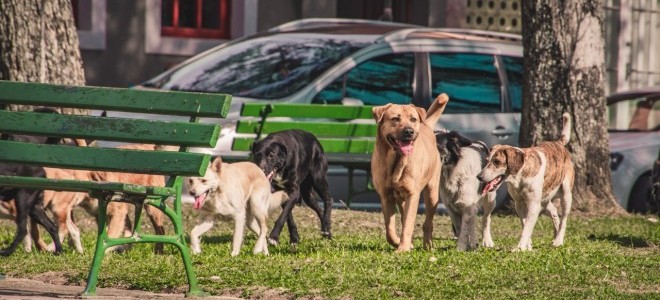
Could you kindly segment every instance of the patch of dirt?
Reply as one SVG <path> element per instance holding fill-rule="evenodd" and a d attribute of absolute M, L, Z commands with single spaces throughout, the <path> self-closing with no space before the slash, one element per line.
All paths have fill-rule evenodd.
<path fill-rule="evenodd" d="M 0 276 L 0 299 L 8 299 L 12 300 L 25 299 L 33 299 L 37 300 L 50 299 L 78 299 L 85 288 L 82 286 L 53 284 L 31 279 L 12 278 Z M 177 299 L 181 299 L 186 295 L 180 294 L 154 293 L 136 290 L 127 290 L 111 288 L 97 288 L 97 295 L 99 299 L 158 299 L 162 300 Z M 241 298 L 222 296 L 210 296 L 203 299 L 214 299 L 235 300 Z M 58 281 L 58 276 L 54 274 L 46 275 L 42 274 L 44 278 L 50 278 L 50 280 Z"/>

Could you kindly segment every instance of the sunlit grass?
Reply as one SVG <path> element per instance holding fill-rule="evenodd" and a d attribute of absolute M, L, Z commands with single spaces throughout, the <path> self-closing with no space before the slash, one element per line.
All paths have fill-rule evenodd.
<path fill-rule="evenodd" d="M 203 237 L 202 254 L 192 257 L 202 289 L 211 293 L 251 298 L 264 298 L 276 295 L 287 298 L 307 297 L 364 299 L 389 298 L 441 299 L 450 298 L 473 299 L 493 299 L 531 297 L 535 299 L 634 298 L 659 299 L 660 290 L 660 223 L 649 221 L 647 216 L 603 217 L 570 217 L 565 247 L 551 247 L 552 225 L 547 217 L 541 218 L 534 231 L 534 252 L 511 253 L 520 233 L 519 221 L 514 216 L 494 216 L 493 231 L 496 248 L 465 252 L 456 252 L 448 217 L 436 215 L 434 236 L 435 250 L 422 250 L 421 235 L 422 216 L 418 216 L 414 251 L 399 255 L 386 243 L 380 213 L 333 211 L 334 240 L 321 239 L 318 220 L 310 209 L 299 207 L 295 210 L 302 240 L 295 250 L 290 247 L 285 229 L 279 246 L 270 247 L 270 257 L 251 255 L 256 236 L 249 232 L 239 257 L 229 257 L 232 223 L 223 222 Z M 99 286 L 181 293 L 188 289 L 180 257 L 173 246 L 166 246 L 166 255 L 153 255 L 151 245 L 137 245 L 127 253 L 107 255 L 100 274 Z M 16 277 L 39 278 L 54 276 L 69 284 L 84 285 L 91 259 L 95 236 L 94 223 L 82 219 L 88 216 L 81 215 L 83 231 L 84 254 L 75 253 L 71 247 L 65 246 L 65 254 L 58 256 L 40 252 L 25 253 L 22 247 L 13 256 L 0 258 L 0 272 Z M 16 227 L 9 221 L 1 221 L 0 226 L 0 244 L 3 248 L 10 243 Z M 192 228 L 194 218 L 188 214 L 185 219 L 187 231 Z"/>

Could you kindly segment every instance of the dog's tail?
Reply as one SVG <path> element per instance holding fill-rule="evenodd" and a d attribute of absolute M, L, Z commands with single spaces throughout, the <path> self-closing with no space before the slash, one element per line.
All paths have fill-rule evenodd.
<path fill-rule="evenodd" d="M 269 197 L 269 210 L 273 210 L 281 206 L 281 204 L 289 200 L 288 194 L 284 191 L 277 191 L 275 192 L 270 194 Z"/>
<path fill-rule="evenodd" d="M 561 140 L 563 144 L 563 145 L 567 145 L 570 140 L 571 131 L 572 129 L 572 125 L 571 118 L 569 113 L 565 112 L 562 116 L 563 120 L 563 127 L 561 135 Z"/>
<path fill-rule="evenodd" d="M 441 93 L 443 94 L 438 95 L 428 109 L 427 114 L 425 121 L 426 124 L 433 129 L 434 129 L 448 102 L 449 98 L 446 93 Z"/>

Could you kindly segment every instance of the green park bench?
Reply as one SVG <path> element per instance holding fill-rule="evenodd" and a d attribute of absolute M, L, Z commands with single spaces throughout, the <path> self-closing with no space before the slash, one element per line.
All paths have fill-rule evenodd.
<path fill-rule="evenodd" d="M 315 104 L 279 104 L 245 103 L 242 107 L 239 120 L 236 127 L 237 136 L 233 139 L 232 151 L 249 151 L 253 143 L 271 133 L 289 129 L 301 129 L 312 133 L 318 138 L 326 154 L 329 164 L 345 167 L 348 172 L 348 199 L 346 199 L 346 206 L 351 207 L 351 201 L 355 196 L 373 190 L 370 185 L 370 163 L 377 133 L 377 126 L 372 114 L 372 106 L 319 105 Z M 357 170 L 365 171 L 367 175 L 367 182 L 364 187 L 356 188 L 353 181 Z M 331 193 L 335 187 L 330 186 Z"/>
<path fill-rule="evenodd" d="M 164 115 L 182 121 L 170 121 L 38 113 L 0 110 L 0 132 L 5 133 L 132 143 L 143 143 L 178 146 L 180 151 L 145 151 L 109 148 L 35 144 L 0 140 L 0 161 L 61 168 L 165 175 L 168 179 L 165 187 L 145 186 L 115 182 L 104 182 L 69 180 L 59 180 L 32 177 L 0 176 L 0 186 L 7 186 L 67 191 L 86 192 L 99 200 L 98 219 L 98 234 L 93 261 L 89 272 L 84 295 L 95 295 L 99 272 L 106 248 L 118 245 L 134 243 L 168 243 L 177 247 L 181 255 L 189 286 L 188 296 L 204 295 L 198 285 L 187 246 L 182 221 L 181 193 L 184 176 L 203 176 L 211 159 L 211 155 L 188 152 L 188 147 L 215 147 L 220 131 L 219 125 L 197 123 L 199 117 L 223 118 L 227 115 L 231 100 L 229 95 L 77 86 L 68 86 L 32 83 L 0 81 L 0 103 L 56 107 L 63 107 Z M 106 207 L 111 200 L 135 204 L 134 234 L 130 237 L 108 238 L 106 226 Z M 142 233 L 140 229 L 141 213 L 144 204 L 156 207 L 171 219 L 174 229 L 174 234 L 159 235 Z M 172 203 L 166 204 L 170 198 Z"/>

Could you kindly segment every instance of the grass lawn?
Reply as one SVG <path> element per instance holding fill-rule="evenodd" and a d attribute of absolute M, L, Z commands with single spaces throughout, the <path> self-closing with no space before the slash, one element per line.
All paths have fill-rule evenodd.
<path fill-rule="evenodd" d="M 512 216 L 494 216 L 492 223 L 496 248 L 465 252 L 456 251 L 448 216 L 436 216 L 434 238 L 435 250 L 422 250 L 421 231 L 422 216 L 418 215 L 413 252 L 397 255 L 385 240 L 381 214 L 333 210 L 333 241 L 325 240 L 320 237 L 318 220 L 310 209 L 299 207 L 294 210 L 300 230 L 301 242 L 295 250 L 288 246 L 288 236 L 285 229 L 279 246 L 270 246 L 270 256 L 252 256 L 255 235 L 249 232 L 239 257 L 229 257 L 232 222 L 222 222 L 206 234 L 202 242 L 202 254 L 192 257 L 201 287 L 212 294 L 254 298 L 308 298 L 381 299 L 400 298 L 433 299 L 447 298 L 476 299 L 528 298 L 539 299 L 578 299 L 591 298 L 660 299 L 660 224 L 651 216 L 598 217 L 570 216 L 566 242 L 561 248 L 551 247 L 552 225 L 548 217 L 542 216 L 534 231 L 534 251 L 514 254 L 510 250 L 516 245 L 521 228 L 518 220 Z M 166 246 L 166 255 L 153 255 L 151 245 L 137 245 L 126 253 L 105 256 L 98 286 L 182 293 L 187 290 L 184 270 L 174 246 Z M 78 223 L 83 231 L 84 254 L 79 254 L 65 244 L 65 254 L 58 256 L 37 252 L 27 253 L 21 248 L 10 257 L 0 257 L 0 272 L 8 275 L 66 284 L 84 285 L 91 261 L 95 237 L 95 225 L 90 217 L 76 212 Z M 0 223 L 0 247 L 7 247 L 15 233 L 15 224 L 3 219 Z M 184 207 L 186 231 L 192 229 L 194 217 L 190 207 Z"/>

